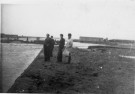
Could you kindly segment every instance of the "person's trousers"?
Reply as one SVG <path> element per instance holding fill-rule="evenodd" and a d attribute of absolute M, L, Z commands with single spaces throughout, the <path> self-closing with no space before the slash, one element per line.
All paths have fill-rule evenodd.
<path fill-rule="evenodd" d="M 58 62 L 62 62 L 62 51 L 63 53 L 62 49 L 59 48 L 58 52 L 57 59 Z"/>
<path fill-rule="evenodd" d="M 44 59 L 45 61 L 49 61 L 50 60 L 50 56 L 51 52 L 49 47 L 44 47 Z"/>
<path fill-rule="evenodd" d="M 53 54 L 53 51 L 54 47 L 53 48 L 52 46 L 50 55 L 52 58 Z"/>
<path fill-rule="evenodd" d="M 71 53 L 69 53 L 68 59 L 68 63 L 72 62 L 71 61 Z"/>

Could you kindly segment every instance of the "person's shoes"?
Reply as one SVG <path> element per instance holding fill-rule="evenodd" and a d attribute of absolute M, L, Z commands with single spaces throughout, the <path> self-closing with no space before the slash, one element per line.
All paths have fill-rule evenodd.
<path fill-rule="evenodd" d="M 46 60 L 44 61 L 49 61 L 50 63 L 50 60 Z"/>
<path fill-rule="evenodd" d="M 64 63 L 67 64 L 71 64 L 68 62 Z"/>
<path fill-rule="evenodd" d="M 48 61 L 50 62 L 50 58 Z"/>
<path fill-rule="evenodd" d="M 63 62 L 61 61 L 57 61 L 57 63 Z"/>

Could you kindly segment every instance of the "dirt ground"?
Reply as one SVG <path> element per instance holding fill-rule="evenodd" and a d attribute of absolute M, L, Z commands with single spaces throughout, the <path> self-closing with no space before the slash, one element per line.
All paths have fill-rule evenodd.
<path fill-rule="evenodd" d="M 57 94 L 55 93 L 62 94 L 76 94 L 80 93 L 87 94 L 134 94 L 134 76 L 135 70 L 134 72 L 135 66 L 134 67 L 135 62 L 135 59 L 131 59 L 118 56 L 121 55 L 135 56 L 135 50 L 127 49 L 116 49 L 112 48 L 100 49 L 93 49 L 89 50 L 83 49 L 73 48 L 72 55 L 72 60 L 71 64 L 66 64 L 68 58 L 64 57 L 63 58 L 63 62 L 56 62 L 57 53 L 58 49 L 56 46 L 54 49 L 53 57 L 52 57 L 50 62 L 44 62 L 44 58 L 43 51 L 41 51 L 41 52 L 34 62 L 29 66 L 15 82 L 13 86 L 8 90 L 8 93 L 46 93 Z"/>

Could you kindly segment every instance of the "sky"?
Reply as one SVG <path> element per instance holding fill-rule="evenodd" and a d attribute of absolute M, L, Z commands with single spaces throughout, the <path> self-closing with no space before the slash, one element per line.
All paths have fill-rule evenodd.
<path fill-rule="evenodd" d="M 45 37 L 47 32 L 55 37 L 59 37 L 59 34 L 64 34 L 64 38 L 65 36 L 66 38 L 68 33 L 72 33 L 72 37 L 77 39 L 81 36 L 94 37 L 101 37 L 111 39 L 124 39 L 135 40 L 135 0 L 43 0 L 2 0 L 1 5 L 1 32 L 3 33 L 10 34 L 14 34 L 30 36 L 34 36 Z"/>

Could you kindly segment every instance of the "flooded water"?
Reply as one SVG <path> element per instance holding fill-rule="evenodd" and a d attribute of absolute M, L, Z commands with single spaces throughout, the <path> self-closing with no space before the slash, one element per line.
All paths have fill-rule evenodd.
<path fill-rule="evenodd" d="M 22 74 L 23 72 L 31 63 L 38 54 L 42 48 L 43 47 L 42 45 L 32 44 L 25 44 L 9 43 L 2 43 L 2 72 L 3 76 L 2 78 L 3 92 L 6 92 L 12 85 L 17 77 L 20 76 L 21 72 Z"/>
<path fill-rule="evenodd" d="M 88 47 L 89 46 L 106 46 L 102 44 L 98 44 L 88 43 L 83 43 L 77 42 L 73 42 L 73 46 L 74 48 L 78 47 L 76 48 L 87 49 Z M 56 46 L 58 46 L 57 44 Z M 66 45 L 66 42 L 65 43 Z"/>
<path fill-rule="evenodd" d="M 89 45 L 90 46 L 104 46 L 106 45 L 98 44 L 86 43 L 74 42 L 73 43 L 73 47 L 83 48 L 87 49 Z"/>
<path fill-rule="evenodd" d="M 118 55 L 121 57 L 133 59 L 135 59 L 135 56 L 130 56 Z"/>

